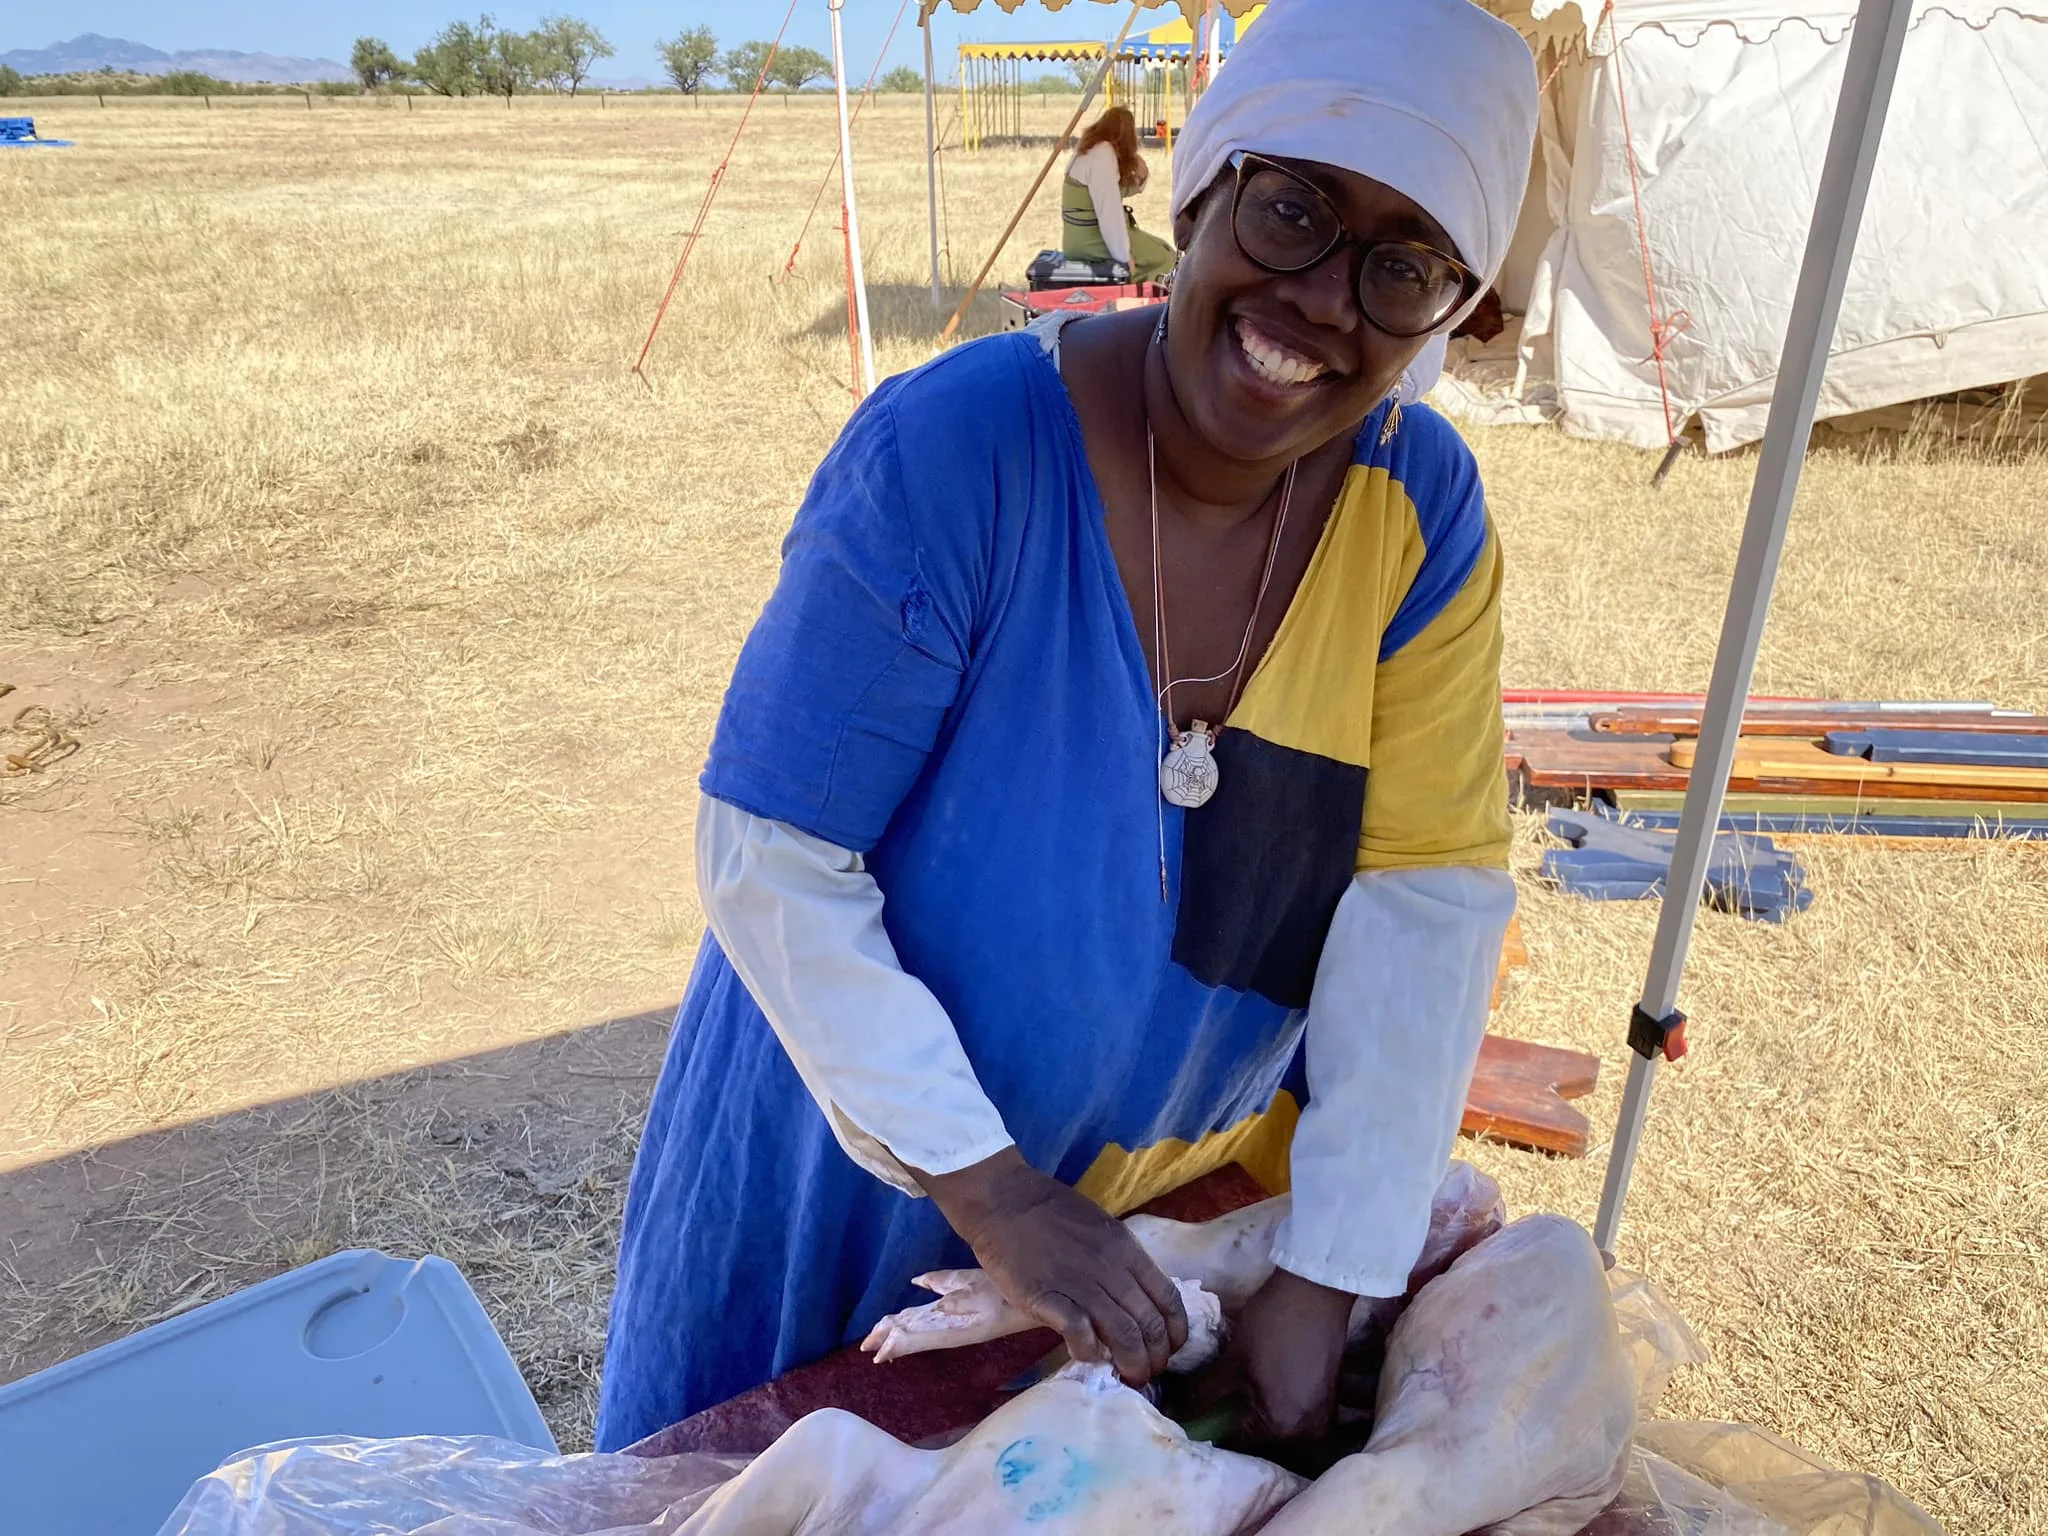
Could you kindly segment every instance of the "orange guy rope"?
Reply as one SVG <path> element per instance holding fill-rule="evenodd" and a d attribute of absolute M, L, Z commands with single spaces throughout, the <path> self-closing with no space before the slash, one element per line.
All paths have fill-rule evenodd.
<path fill-rule="evenodd" d="M 839 154 L 836 146 L 834 153 L 786 262 L 783 275 L 786 279 L 793 273 L 804 239 L 838 167 Z M 901 4 L 880 52 L 852 112 L 852 121 L 857 122 L 860 113 L 871 98 L 875 81 L 910 1 L 901 0 Z"/>
<path fill-rule="evenodd" d="M 1671 341 L 1689 327 L 1692 318 L 1682 309 L 1660 319 L 1658 301 L 1642 205 L 1640 175 L 1633 144 L 1622 65 L 1621 40 L 1614 21 L 1614 0 L 1606 0 L 1600 18 L 1608 27 L 1613 46 L 1614 74 L 1624 134 L 1624 144 L 1644 275 L 1653 355 L 1669 444 L 1675 449 L 1678 440 L 1666 370 L 1665 353 Z"/>
<path fill-rule="evenodd" d="M 713 172 L 692 227 L 688 233 L 669 282 L 632 371 L 646 381 L 644 365 L 666 313 L 681 281 L 690 256 L 701 234 L 709 211 L 752 110 L 761 95 L 780 44 L 797 6 L 798 0 L 790 0 L 790 6 L 764 60 L 762 68 L 725 155 Z"/>

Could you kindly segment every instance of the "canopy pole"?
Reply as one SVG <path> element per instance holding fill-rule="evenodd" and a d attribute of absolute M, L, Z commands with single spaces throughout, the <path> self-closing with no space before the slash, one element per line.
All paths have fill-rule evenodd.
<path fill-rule="evenodd" d="M 1912 7 L 1912 0 L 1860 0 L 1751 496 L 1651 958 L 1639 1010 L 1652 1021 L 1673 1015 L 1775 578 Z M 1601 1250 L 1612 1254 L 1653 1087 L 1658 1057 L 1646 1040 L 1633 1051 L 1593 1237 Z"/>
<path fill-rule="evenodd" d="M 985 262 L 940 333 L 941 343 L 951 338 L 1006 245 L 1027 212 L 1051 169 L 1065 150 L 1069 139 L 1099 92 L 1117 54 L 1144 6 L 1145 0 L 1133 0 L 1132 7 L 1115 39 L 1104 52 L 1101 63 L 1064 130 L 1057 136 L 1050 152 L 1020 204 Z"/>
<path fill-rule="evenodd" d="M 871 333 L 859 231 L 843 55 L 841 16 L 844 0 L 829 0 L 843 195 L 849 266 L 848 278 L 855 310 L 864 393 L 872 393 L 876 384 Z"/>
<path fill-rule="evenodd" d="M 933 44 L 930 12 L 921 10 L 920 23 L 923 33 L 924 94 L 931 296 L 934 310 L 942 304 L 939 263 L 940 250 L 938 212 Z"/>

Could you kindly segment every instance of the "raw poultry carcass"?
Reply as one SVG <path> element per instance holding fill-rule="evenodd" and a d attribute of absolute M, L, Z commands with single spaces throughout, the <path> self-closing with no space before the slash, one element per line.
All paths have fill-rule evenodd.
<path fill-rule="evenodd" d="M 981 1536 L 1116 1536 L 1229 1536 L 1258 1529 L 1304 1486 L 1302 1479 L 1270 1463 L 1191 1440 L 1104 1365 L 1076 1365 L 1026 1391 L 945 1451 L 915 1451 L 851 1414 L 829 1409 L 805 1416 L 683 1525 L 676 1536 Z"/>
<path fill-rule="evenodd" d="M 683 1526 L 677 1536 L 858 1536 L 863 1533 L 1077 1536 L 1232 1536 L 1261 1530 L 1269 1536 L 1566 1536 L 1581 1529 L 1620 1489 L 1635 1411 L 1635 1376 L 1619 1335 L 1602 1263 L 1584 1229 L 1560 1217 L 1530 1216 L 1484 1238 L 1427 1285 L 1391 1326 L 1372 1435 L 1362 1452 L 1339 1461 L 1312 1486 L 1268 1462 L 1195 1443 L 1103 1366 L 1074 1366 L 1025 1392 L 945 1451 L 914 1451 L 855 1417 L 833 1410 L 808 1415 Z"/>
<path fill-rule="evenodd" d="M 1621 1340 L 1601 1259 L 1585 1229 L 1559 1216 L 1523 1217 L 1473 1248 L 1421 1292 L 1395 1323 L 1388 1341 L 1372 1435 L 1363 1451 L 1338 1462 L 1266 1527 L 1269 1536 L 1454 1536 L 1481 1530 L 1500 1536 L 1574 1536 L 1616 1495 L 1625 1475 L 1636 1408 L 1636 1376 Z"/>
<path fill-rule="evenodd" d="M 1212 1358 L 1220 1341 L 1220 1316 L 1237 1312 L 1271 1274 L 1273 1236 L 1291 1208 L 1290 1197 L 1282 1195 L 1208 1222 L 1186 1223 L 1149 1215 L 1133 1215 L 1125 1224 L 1160 1269 L 1178 1283 L 1190 1323 L 1189 1342 L 1170 1364 L 1174 1370 L 1194 1370 Z M 861 1344 L 882 1362 L 934 1349 L 950 1349 L 1015 1334 L 1038 1325 L 1011 1305 L 979 1268 L 920 1274 L 914 1283 L 937 1294 L 940 1300 L 883 1317 Z M 1410 1296 L 1473 1244 L 1501 1227 L 1505 1210 L 1497 1182 L 1466 1163 L 1454 1162 L 1434 1195 L 1428 1237 L 1409 1279 Z M 1352 1335 L 1383 1327 L 1401 1301 L 1360 1301 L 1353 1314 Z"/>

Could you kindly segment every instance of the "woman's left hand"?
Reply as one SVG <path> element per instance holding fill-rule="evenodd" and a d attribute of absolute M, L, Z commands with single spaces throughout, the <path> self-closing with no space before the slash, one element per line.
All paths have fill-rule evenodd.
<path fill-rule="evenodd" d="M 1355 1297 L 1277 1268 L 1236 1319 L 1223 1364 L 1224 1375 L 1244 1388 L 1249 1410 L 1232 1440 L 1247 1449 L 1323 1439 L 1330 1432 L 1335 1415 L 1337 1382 Z"/>

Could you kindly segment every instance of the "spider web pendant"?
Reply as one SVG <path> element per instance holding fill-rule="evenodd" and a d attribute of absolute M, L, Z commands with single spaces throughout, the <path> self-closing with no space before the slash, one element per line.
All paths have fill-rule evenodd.
<path fill-rule="evenodd" d="M 1168 803 L 1186 809 L 1200 808 L 1214 795 L 1220 780 L 1220 771 L 1213 754 L 1215 737 L 1204 721 L 1194 721 L 1190 730 L 1176 734 L 1173 745 L 1161 763 L 1159 771 L 1160 793 Z"/>

